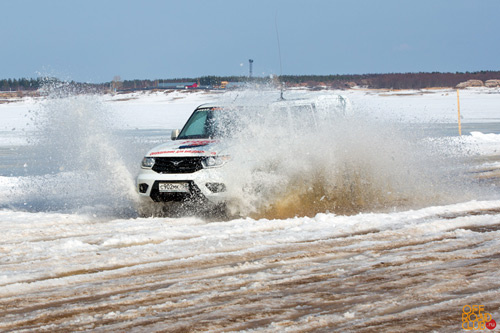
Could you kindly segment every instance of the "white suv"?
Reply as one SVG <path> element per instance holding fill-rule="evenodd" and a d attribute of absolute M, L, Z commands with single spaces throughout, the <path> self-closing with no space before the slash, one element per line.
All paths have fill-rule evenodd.
<path fill-rule="evenodd" d="M 325 115 L 332 114 L 336 115 L 340 113 L 345 114 L 349 107 L 349 100 L 339 95 L 329 95 L 313 99 L 289 100 L 283 100 L 257 105 L 236 105 L 204 104 L 196 108 L 180 132 L 176 130 L 172 131 L 171 141 L 155 147 L 146 154 L 142 162 L 141 171 L 137 178 L 137 189 L 140 196 L 149 198 L 156 202 L 169 201 L 196 201 L 214 204 L 222 204 L 228 199 L 224 174 L 224 165 L 230 162 L 229 148 L 230 144 L 228 138 L 241 131 L 242 118 L 249 119 L 254 125 L 260 121 L 279 121 L 278 126 L 288 127 L 294 127 L 293 131 L 299 131 L 308 123 L 313 126 L 325 120 Z"/>
<path fill-rule="evenodd" d="M 154 201 L 183 201 L 197 199 L 203 200 L 207 199 L 214 203 L 220 203 L 224 201 L 224 195 L 225 187 L 220 169 L 229 157 L 220 155 L 220 139 L 215 132 L 214 120 L 217 112 L 221 112 L 221 108 L 215 105 L 201 105 L 194 111 L 181 131 L 174 130 L 170 138 L 173 140 L 154 148 L 147 153 L 142 162 L 141 171 L 137 179 L 137 186 L 139 194 L 150 198 Z"/>

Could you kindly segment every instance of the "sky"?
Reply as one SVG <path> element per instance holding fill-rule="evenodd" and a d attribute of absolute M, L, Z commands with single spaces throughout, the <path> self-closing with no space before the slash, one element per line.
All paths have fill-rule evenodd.
<path fill-rule="evenodd" d="M 0 78 L 35 78 L 41 76 L 50 76 L 65 80 L 94 83 L 108 82 L 118 75 L 123 80 L 144 79 L 192 78 L 209 75 L 226 76 L 230 75 L 245 76 L 249 73 L 249 59 L 253 59 L 253 76 L 285 75 L 319 75 L 409 72 L 460 72 L 486 70 L 500 70 L 500 35 L 498 27 L 500 1 L 496 0 L 298 0 L 192 0 L 188 1 L 154 0 L 133 1 L 125 0 L 0 0 Z"/>

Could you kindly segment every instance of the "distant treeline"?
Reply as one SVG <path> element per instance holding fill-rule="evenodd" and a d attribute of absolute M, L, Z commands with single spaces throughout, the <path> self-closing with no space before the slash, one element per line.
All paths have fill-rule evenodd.
<path fill-rule="evenodd" d="M 118 83 L 120 88 L 126 90 L 142 89 L 151 88 L 157 87 L 159 83 L 167 82 L 171 83 L 176 82 L 189 82 L 196 83 L 202 86 L 210 86 L 215 87 L 220 86 L 222 81 L 233 82 L 256 82 L 263 83 L 271 81 L 266 77 L 249 78 L 245 76 L 205 76 L 197 78 L 181 78 L 169 79 L 147 80 L 125 80 Z M 112 82 L 111 85 L 115 84 L 116 86 L 116 82 Z"/>
<path fill-rule="evenodd" d="M 29 79 L 23 78 L 21 79 L 6 79 L 0 80 L 0 91 L 7 91 L 30 90 L 36 90 L 40 88 L 44 80 L 40 78 L 36 79 Z"/>
<path fill-rule="evenodd" d="M 340 89 L 351 87 L 355 85 L 369 88 L 402 89 L 416 89 L 436 87 L 453 87 L 462 82 L 473 79 L 484 81 L 491 79 L 500 79 L 500 71 L 481 71 L 479 72 L 468 72 L 444 73 L 438 72 L 369 74 L 341 75 L 284 75 L 278 78 L 258 77 L 249 78 L 245 76 L 205 76 L 197 78 L 184 78 L 149 80 L 117 80 L 96 84 L 71 82 L 72 85 L 77 86 L 84 90 L 102 91 L 111 89 L 122 90 L 154 89 L 161 82 L 195 82 L 202 86 L 218 87 L 223 81 L 234 82 L 247 82 L 267 84 L 271 83 L 284 82 L 286 86 L 301 86 L 314 88 L 323 86 Z M 48 83 L 61 82 L 55 78 L 44 78 L 30 79 L 23 78 L 19 79 L 0 79 L 0 91 L 33 91 L 41 88 Z"/>
<path fill-rule="evenodd" d="M 53 86 L 59 84 L 66 84 L 72 87 L 74 91 L 78 91 L 101 90 L 105 88 L 105 87 L 109 87 L 109 83 L 99 84 L 94 84 L 80 83 L 73 81 L 69 82 L 65 82 L 60 80 L 56 78 L 48 77 L 34 78 L 9 79 L 0 79 L 0 91 L 11 91 L 15 92 L 20 91 L 35 91 L 45 87 Z"/>
<path fill-rule="evenodd" d="M 479 72 L 469 72 L 443 73 L 437 72 L 427 73 L 423 72 L 419 73 L 398 73 L 376 74 L 348 75 L 338 75 L 318 76 L 314 75 L 308 76 L 282 76 L 281 80 L 291 85 L 318 86 L 327 86 L 335 88 L 340 88 L 349 87 L 355 85 L 378 89 L 416 89 L 438 87 L 454 87 L 458 84 L 473 79 L 484 81 L 492 79 L 500 79 L 500 71 L 481 71 Z"/>

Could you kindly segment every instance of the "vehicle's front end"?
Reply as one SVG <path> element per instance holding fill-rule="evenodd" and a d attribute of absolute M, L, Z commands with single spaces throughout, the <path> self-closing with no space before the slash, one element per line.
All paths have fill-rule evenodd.
<path fill-rule="evenodd" d="M 149 197 L 154 201 L 170 201 L 207 200 L 213 203 L 220 203 L 224 201 L 225 187 L 220 169 L 224 165 L 228 158 L 227 156 L 219 156 L 216 152 L 203 149 L 200 145 L 216 145 L 216 142 L 210 143 L 197 140 L 188 140 L 179 142 L 172 141 L 177 144 L 168 147 L 160 146 L 152 150 L 144 157 L 141 167 L 141 171 L 137 179 L 137 188 L 140 196 Z M 190 148 L 182 148 L 186 145 Z"/>
<path fill-rule="evenodd" d="M 226 186 L 223 180 L 221 169 L 228 160 L 228 156 L 223 154 L 222 149 L 223 145 L 215 130 L 216 114 L 220 109 L 213 107 L 198 107 L 179 134 L 174 133 L 171 141 L 154 148 L 145 155 L 141 165 L 141 171 L 137 178 L 137 189 L 140 197 L 147 197 L 156 202 L 164 202 L 175 201 L 180 202 L 191 201 L 206 202 L 216 204 L 223 203 L 225 199 Z"/>

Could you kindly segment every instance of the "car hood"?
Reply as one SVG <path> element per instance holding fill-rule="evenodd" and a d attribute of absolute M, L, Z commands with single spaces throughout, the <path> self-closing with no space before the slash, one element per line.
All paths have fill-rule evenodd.
<path fill-rule="evenodd" d="M 146 156 L 156 157 L 179 156 L 198 156 L 202 155 L 204 156 L 217 155 L 220 151 L 220 144 L 219 140 L 207 139 L 193 139 L 189 140 L 178 140 L 170 141 L 155 147 L 148 152 Z"/>

